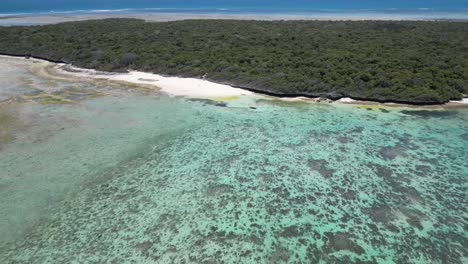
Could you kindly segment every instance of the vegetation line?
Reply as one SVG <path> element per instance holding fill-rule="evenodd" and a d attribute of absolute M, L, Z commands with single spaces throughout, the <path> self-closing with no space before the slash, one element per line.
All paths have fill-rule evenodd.
<path fill-rule="evenodd" d="M 1 54 L 29 56 L 54 62 L 73 64 L 77 67 L 115 72 L 125 72 L 130 69 L 172 76 L 200 78 L 260 93 L 285 97 L 322 97 L 336 100 L 345 97 L 361 100 L 424 105 L 445 103 L 451 100 L 461 100 L 468 92 L 468 23 L 417 21 L 247 21 L 225 20 L 191 20 L 159 23 L 133 19 L 106 19 L 38 26 L 0 27 L 0 50 Z"/>
<path fill-rule="evenodd" d="M 220 84 L 222 84 L 260 94 L 265 95 L 276 97 L 291 98 L 302 97 L 314 99 L 321 98 L 321 95 L 313 96 L 309 94 L 294 93 L 296 94 L 288 93 L 283 93 L 271 92 L 248 87 L 241 86 L 226 82 L 221 82 L 204 78 L 204 80 Z M 364 98 L 342 96 L 340 97 L 326 98 L 334 101 L 339 100 L 345 98 L 349 98 L 353 100 L 359 101 L 363 101 L 379 103 L 388 103 L 403 104 L 419 106 L 439 105 L 443 105 L 446 103 L 440 103 L 436 102 L 432 103 L 417 103 L 409 101 L 407 102 L 401 101 L 383 100 L 381 101 Z M 53 63 L 67 64 L 73 66 L 72 64 L 66 62 L 60 61 L 55 61 L 44 58 L 28 55 L 10 54 L 4 53 L 0 53 L 0 56 L 6 56 L 18 58 L 31 59 L 36 59 L 45 61 Z M 179 77 L 184 78 L 186 77 L 180 76 L 166 75 L 163 77 Z M 88 70 L 96 70 L 94 69 L 88 69 L 82 68 Z"/>
<path fill-rule="evenodd" d="M 64 64 L 70 64 L 66 62 L 58 60 L 51 60 L 51 59 L 39 56 L 36 56 L 28 54 L 20 54 L 4 53 L 0 52 L 0 56 L 6 56 L 20 58 L 31 59 L 29 58 L 41 60 L 53 63 Z"/>
<path fill-rule="evenodd" d="M 443 105 L 448 102 L 421 102 L 398 100 L 391 100 L 385 99 L 381 100 L 350 96 L 330 96 L 324 97 L 320 94 L 314 95 L 307 93 L 308 94 L 302 93 L 294 93 L 272 92 L 249 87 L 241 86 L 226 82 L 221 82 L 214 80 L 210 80 L 205 78 L 205 80 L 227 85 L 237 88 L 260 94 L 277 97 L 290 98 L 303 97 L 315 99 L 318 98 L 330 99 L 336 101 L 345 98 L 349 98 L 353 100 L 359 101 L 363 101 L 379 103 L 388 103 L 403 104 L 419 106 L 439 105 Z"/>

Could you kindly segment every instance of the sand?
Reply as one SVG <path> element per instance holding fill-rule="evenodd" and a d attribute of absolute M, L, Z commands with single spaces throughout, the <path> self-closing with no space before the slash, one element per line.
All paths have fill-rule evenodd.
<path fill-rule="evenodd" d="M 356 100 L 346 97 L 347 98 L 342 98 L 338 100 L 337 101 L 337 102 L 344 103 L 355 103 L 356 101 Z"/>
<path fill-rule="evenodd" d="M 455 104 L 459 104 L 468 105 L 468 98 L 464 98 L 461 100 L 454 100 L 450 101 L 450 103 Z"/>
<path fill-rule="evenodd" d="M 221 19 L 244 20 L 262 20 L 266 21 L 285 20 L 352 20 L 356 21 L 367 20 L 393 20 L 397 21 L 404 20 L 468 20 L 468 15 L 462 11 L 458 14 L 434 13 L 423 14 L 399 13 L 380 13 L 366 12 L 344 13 L 326 12 L 328 13 L 315 12 L 299 14 L 256 14 L 252 13 L 238 14 L 209 13 L 205 14 L 177 13 L 140 13 L 100 12 L 98 13 L 72 14 L 62 14 L 58 13 L 54 14 L 48 13 L 37 15 L 20 14 L 20 15 L 0 15 L 0 26 L 23 25 L 32 25 L 51 24 L 74 21 L 81 21 L 95 19 L 118 18 L 135 18 L 155 22 L 162 22 L 193 19 Z"/>
<path fill-rule="evenodd" d="M 166 93 L 171 96 L 183 96 L 191 98 L 218 100 L 224 101 L 227 98 L 231 98 L 250 97 L 255 99 L 259 97 L 266 98 L 270 98 L 270 96 L 266 96 L 246 90 L 197 78 L 170 77 L 157 74 L 137 71 L 130 71 L 127 73 L 117 73 L 97 71 L 92 69 L 85 69 L 66 64 L 58 64 L 38 59 L 29 59 L 29 61 L 42 64 L 38 66 L 39 71 L 43 72 L 48 67 L 53 68 L 57 78 L 61 78 L 78 77 L 82 78 L 106 80 L 134 84 L 140 84 L 149 87 L 153 86 L 161 91 Z M 404 104 L 388 103 L 381 103 L 370 101 L 355 100 L 347 97 L 334 101 L 326 98 L 290 97 L 275 97 L 276 99 L 293 102 L 298 101 L 314 103 L 318 102 L 329 103 L 333 102 L 335 103 L 361 105 L 373 104 L 389 106 L 417 107 L 418 108 L 438 109 L 441 107 L 453 107 L 457 108 L 462 107 L 468 107 L 468 97 L 458 101 L 454 100 L 446 104 L 442 105 L 413 106 Z M 22 60 L 26 61 L 25 58 L 5 56 L 0 55 L 0 59 Z"/>
<path fill-rule="evenodd" d="M 184 96 L 196 98 L 202 98 L 209 99 L 221 97 L 242 96 L 252 95 L 252 92 L 227 85 L 216 83 L 201 79 L 193 78 L 169 77 L 156 74 L 136 71 L 131 71 L 128 73 L 108 73 L 74 67 L 67 65 L 61 64 L 56 67 L 58 71 L 63 74 L 70 74 L 75 76 L 105 79 L 116 81 L 122 81 L 137 84 L 153 85 L 161 89 L 161 91 L 173 96 Z"/>

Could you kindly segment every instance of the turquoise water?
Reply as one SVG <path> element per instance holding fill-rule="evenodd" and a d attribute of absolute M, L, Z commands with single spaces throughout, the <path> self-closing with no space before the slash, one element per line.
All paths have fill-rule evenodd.
<path fill-rule="evenodd" d="M 339 0 L 286 0 L 200 0 L 195 1 L 169 0 L 121 0 L 117 1 L 113 0 L 81 0 L 77 1 L 59 0 L 16 0 L 14 1 L 0 1 L 0 17 L 24 15 L 35 16 L 51 15 L 56 16 L 103 15 L 133 15 L 142 16 L 159 14 L 218 15 L 264 15 L 268 16 L 285 15 L 295 15 L 319 19 L 354 19 L 358 18 L 375 19 L 391 19 L 398 20 L 402 19 L 425 20 L 452 19 L 468 20 L 468 2 L 464 0 L 404 0 L 382 1 L 373 0 L 361 1 Z M 17 23 L 10 24 L 6 25 L 22 25 Z"/>
<path fill-rule="evenodd" d="M 40 104 L 26 100 L 5 104 L 2 109 L 15 116 L 22 114 L 19 122 L 23 125 L 15 140 L 4 144 L 0 151 L 0 233 L 0 263 L 468 263 L 468 212 L 468 110 L 459 109 L 432 111 L 406 108 L 328 104 L 293 103 L 261 98 L 247 98 L 228 102 L 225 108 L 207 101 L 172 98 L 157 93 L 147 94 L 103 88 L 107 95 L 83 100 L 73 104 Z M 83 84 L 82 89 L 98 88 Z M 18 71 L 18 76 L 31 73 Z"/>
<path fill-rule="evenodd" d="M 0 5 L 0 12 L 33 12 L 68 11 L 78 10 L 79 11 L 94 11 L 139 9 L 144 11 L 148 9 L 187 12 L 185 11 L 197 12 L 197 10 L 203 10 L 211 12 L 230 11 L 245 11 L 266 13 L 273 12 L 292 12 L 300 10 L 321 10 L 325 11 L 334 10 L 356 11 L 357 10 L 378 11 L 413 10 L 411 11 L 426 10 L 449 10 L 454 11 L 468 8 L 468 4 L 463 0 L 418 0 L 406 1 L 402 0 L 384 1 L 371 0 L 363 1 L 337 0 L 316 0 L 312 1 L 308 0 L 292 0 L 288 1 L 282 0 L 252 0 L 248 1 L 242 0 L 202 0 L 192 1 L 173 0 L 169 1 L 165 0 L 121 0 L 117 1 L 113 0 L 102 0 L 98 1 L 88 0 L 69 1 L 63 0 L 45 0 L 41 1 L 31 0 L 18 0 L 14 1 L 3 1 Z"/>

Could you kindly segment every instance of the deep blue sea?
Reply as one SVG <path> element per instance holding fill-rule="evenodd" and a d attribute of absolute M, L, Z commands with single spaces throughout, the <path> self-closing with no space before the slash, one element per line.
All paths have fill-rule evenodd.
<path fill-rule="evenodd" d="M 243 14 L 247 13 L 262 14 L 282 14 L 327 13 L 331 12 L 336 13 L 372 12 L 383 13 L 411 13 L 420 14 L 443 13 L 448 17 L 452 14 L 468 13 L 468 0 L 401 0 L 389 1 L 367 0 L 294 0 L 287 1 L 281 0 L 187 0 L 102 0 L 98 1 L 90 0 L 71 1 L 67 0 L 23 0 L 7 1 L 1 0 L 0 5 L 0 14 L 4 15 L 19 14 L 48 14 L 60 13 L 77 14 L 84 13 L 129 12 L 133 13 L 137 12 L 194 13 L 210 13 Z"/>

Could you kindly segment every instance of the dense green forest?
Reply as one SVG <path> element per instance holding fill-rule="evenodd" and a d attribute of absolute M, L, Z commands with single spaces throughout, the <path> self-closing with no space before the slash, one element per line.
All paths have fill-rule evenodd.
<path fill-rule="evenodd" d="M 442 103 L 452 99 L 459 99 L 468 93 L 468 23 L 448 22 L 332 21 L 243 21 L 221 20 L 193 20 L 157 23 L 134 19 L 107 19 L 42 26 L 18 27 L 0 27 L 0 52 L 5 54 L 28 55 L 66 62 L 82 67 L 110 71 L 122 71 L 132 69 L 163 74 L 190 77 L 203 77 L 207 79 L 276 94 L 318 96 L 333 98 L 348 96 L 355 98 L 414 103 Z"/>

